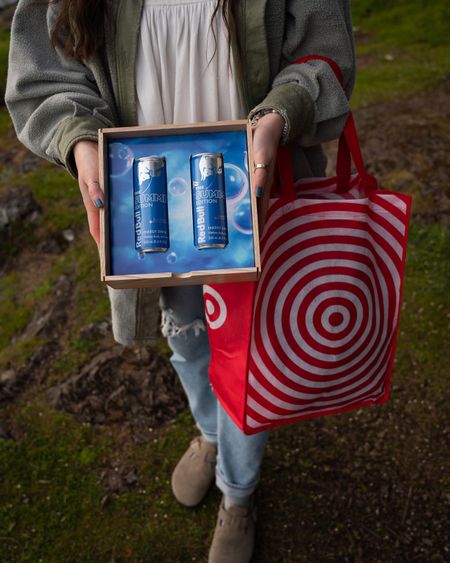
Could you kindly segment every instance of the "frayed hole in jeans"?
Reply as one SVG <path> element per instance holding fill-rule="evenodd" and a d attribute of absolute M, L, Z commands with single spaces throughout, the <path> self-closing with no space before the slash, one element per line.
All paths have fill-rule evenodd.
<path fill-rule="evenodd" d="M 184 325 L 180 325 L 176 323 L 172 317 L 173 311 L 172 309 L 162 309 L 161 324 L 161 331 L 163 336 L 168 337 L 172 337 L 177 336 L 181 334 L 185 334 L 189 329 L 193 330 L 195 336 L 199 336 L 202 331 L 206 331 L 206 327 L 204 321 L 201 319 L 196 319 L 190 323 Z"/>

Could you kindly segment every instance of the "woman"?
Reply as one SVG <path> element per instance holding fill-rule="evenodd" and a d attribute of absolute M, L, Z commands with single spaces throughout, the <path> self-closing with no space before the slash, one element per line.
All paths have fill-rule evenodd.
<path fill-rule="evenodd" d="M 347 0 L 137 0 L 62 0 L 50 3 L 20 0 L 12 26 L 6 101 L 20 140 L 34 152 L 64 167 L 78 180 L 91 234 L 99 242 L 99 209 L 103 204 L 103 195 L 98 182 L 97 129 L 106 127 L 235 119 L 248 117 L 252 121 L 256 192 L 260 202 L 258 212 L 261 225 L 265 216 L 278 144 L 290 143 L 294 156 L 294 177 L 324 175 L 326 161 L 319 143 L 339 136 L 349 110 L 347 98 L 353 86 L 354 58 L 349 5 Z M 209 562 L 248 562 L 253 552 L 255 517 L 253 498 L 268 432 L 245 437 L 218 404 L 207 379 L 209 353 L 201 286 L 164 288 L 159 292 L 152 289 L 110 290 L 114 337 L 123 344 L 145 344 L 154 339 L 158 297 L 162 308 L 162 330 L 173 352 L 171 360 L 180 377 L 201 435 L 193 440 L 172 474 L 172 489 L 178 501 L 189 507 L 200 503 L 214 478 L 223 495 L 209 556 Z M 314 53 L 335 60 L 344 74 L 345 93 L 327 64 L 319 60 L 295 66 L 294 60 Z"/>

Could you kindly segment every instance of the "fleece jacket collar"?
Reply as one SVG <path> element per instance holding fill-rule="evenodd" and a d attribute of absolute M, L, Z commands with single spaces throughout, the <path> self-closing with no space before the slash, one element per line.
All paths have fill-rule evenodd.
<path fill-rule="evenodd" d="M 241 43 L 242 51 L 243 80 L 242 89 L 247 112 L 263 99 L 269 88 L 269 60 L 264 17 L 267 0 L 237 0 L 236 9 L 237 27 Z M 114 55 L 117 86 L 118 108 L 120 119 L 122 125 L 133 125 L 137 123 L 135 74 L 129 70 L 135 68 L 140 23 L 144 0 L 119 0 L 116 13 L 116 34 L 114 42 Z"/>

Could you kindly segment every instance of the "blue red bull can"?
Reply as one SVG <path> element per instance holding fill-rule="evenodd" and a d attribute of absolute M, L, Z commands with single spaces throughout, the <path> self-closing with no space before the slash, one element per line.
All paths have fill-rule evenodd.
<path fill-rule="evenodd" d="M 134 177 L 134 208 L 135 230 L 135 249 L 142 253 L 153 252 L 165 252 L 169 247 L 169 233 L 168 216 L 166 163 L 164 157 L 156 156 L 147 156 L 135 160 L 133 173 Z"/>
<path fill-rule="evenodd" d="M 211 248 L 224 248 L 228 243 L 228 235 L 226 205 L 226 197 L 224 177 L 223 153 L 201 153 L 191 156 L 190 162 L 191 172 L 193 213 L 194 235 L 194 244 L 198 249 Z"/>

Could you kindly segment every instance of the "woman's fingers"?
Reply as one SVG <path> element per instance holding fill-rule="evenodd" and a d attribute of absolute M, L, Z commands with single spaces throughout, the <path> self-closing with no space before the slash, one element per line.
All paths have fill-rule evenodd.
<path fill-rule="evenodd" d="M 262 197 L 267 185 L 268 181 L 269 174 L 267 169 L 259 168 L 255 170 L 254 175 L 255 191 L 257 199 L 258 198 Z"/>
<path fill-rule="evenodd" d="M 93 196 L 97 196 L 98 200 L 102 195 L 102 191 L 99 195 L 95 189 L 96 188 L 90 187 L 89 183 L 85 182 L 81 179 L 79 179 L 79 185 L 83 201 L 87 214 L 88 223 L 90 234 L 98 245 L 100 241 L 100 208 L 94 203 Z"/>
<path fill-rule="evenodd" d="M 100 217 L 99 208 L 104 207 L 104 195 L 99 185 L 98 162 L 98 146 L 96 142 L 90 141 L 79 141 L 74 148 L 74 156 L 77 168 L 79 185 L 84 205 L 86 209 L 90 233 L 98 246 L 100 241 Z"/>
<path fill-rule="evenodd" d="M 90 180 L 86 182 L 89 195 L 91 201 L 95 207 L 99 208 L 104 207 L 104 195 L 97 180 Z"/>
<path fill-rule="evenodd" d="M 87 213 L 89 229 L 91 235 L 95 241 L 98 246 L 100 243 L 100 215 L 99 210 L 100 209 L 96 208 L 92 210 L 87 210 Z"/>
<path fill-rule="evenodd" d="M 270 194 L 273 181 L 275 163 L 278 145 L 278 140 L 275 134 L 269 128 L 257 126 L 253 132 L 253 155 L 255 168 L 253 176 L 255 193 L 257 198 L 257 206 L 259 230 L 261 235 L 263 228 L 269 204 Z M 267 165 L 267 167 L 256 167 L 257 164 Z"/>

